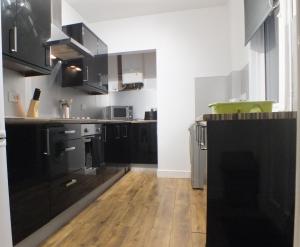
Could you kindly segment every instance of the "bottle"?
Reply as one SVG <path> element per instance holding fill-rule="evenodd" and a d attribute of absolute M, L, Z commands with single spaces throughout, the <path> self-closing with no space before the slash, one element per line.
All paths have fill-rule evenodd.
<path fill-rule="evenodd" d="M 34 92 L 33 99 L 32 99 L 27 113 L 27 117 L 36 118 L 40 117 L 39 116 L 39 107 L 40 103 L 39 99 L 40 99 L 41 90 L 37 88 L 36 88 Z"/>

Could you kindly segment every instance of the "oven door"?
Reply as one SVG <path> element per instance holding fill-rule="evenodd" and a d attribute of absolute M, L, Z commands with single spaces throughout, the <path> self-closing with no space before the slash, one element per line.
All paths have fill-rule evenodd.
<path fill-rule="evenodd" d="M 104 164 L 104 144 L 102 140 L 101 135 L 97 135 L 93 136 L 83 137 L 84 146 L 85 152 L 85 166 L 86 168 L 99 167 Z"/>

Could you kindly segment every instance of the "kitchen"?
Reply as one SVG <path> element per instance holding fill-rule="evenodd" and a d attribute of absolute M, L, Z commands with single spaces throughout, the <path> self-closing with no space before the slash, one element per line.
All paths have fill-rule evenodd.
<path fill-rule="evenodd" d="M 296 11 L 290 11 L 291 4 L 296 2 L 281 3 L 280 24 L 279 81 L 268 86 L 270 82 L 260 68 L 267 61 L 276 61 L 276 51 L 263 59 L 257 45 L 261 39 L 262 30 L 248 36 L 252 43 L 245 47 L 244 1 L 168 1 L 160 6 L 157 2 L 140 3 L 122 2 L 108 4 L 104 1 L 62 0 L 61 5 L 56 1 L 43 1 L 42 5 L 37 1 L 9 1 L 16 8 L 24 9 L 15 20 L 3 18 L 11 15 L 14 9 L 4 9 L 8 1 L 2 1 L 2 32 L 4 65 L 3 74 L 3 109 L 6 120 L 8 182 L 6 168 L 1 172 L 3 184 L 0 198 L 4 195 L 0 222 L 12 226 L 12 238 L 17 246 L 38 246 L 43 242 L 47 245 L 57 241 L 58 246 L 82 244 L 108 246 L 126 246 L 137 225 L 145 226 L 138 219 L 144 211 L 146 195 L 153 196 L 153 205 L 149 203 L 149 228 L 147 246 L 192 246 L 203 246 L 206 230 L 208 235 L 207 246 L 229 246 L 215 243 L 212 239 L 214 228 L 209 224 L 212 205 L 208 200 L 208 229 L 204 224 L 206 189 L 192 191 L 190 179 L 195 173 L 191 164 L 188 128 L 197 120 L 207 120 L 207 145 L 208 165 L 208 199 L 218 184 L 210 186 L 210 174 L 214 174 L 210 164 L 216 150 L 222 150 L 214 133 L 222 137 L 226 130 L 218 126 L 218 115 L 224 121 L 218 114 L 211 117 L 208 105 L 215 102 L 247 100 L 258 101 L 275 98 L 274 111 L 287 111 L 293 113 L 262 115 L 257 128 L 249 127 L 249 133 L 244 133 L 237 123 L 236 132 L 249 137 L 249 146 L 243 143 L 244 151 L 250 151 L 265 162 L 269 161 L 257 147 L 270 153 L 277 153 L 278 157 L 294 156 L 297 102 L 297 74 L 293 72 L 297 63 L 295 52 Z M 30 18 L 38 18 L 37 10 L 44 13 L 41 22 L 29 32 L 45 34 L 42 56 L 38 62 L 27 61 L 38 49 L 24 49 L 24 45 L 39 47 L 29 38 L 25 40 L 26 22 L 30 27 Z M 106 219 L 101 204 L 108 214 L 122 215 L 120 211 L 128 212 L 119 219 L 115 216 L 106 224 L 100 226 L 104 233 L 97 237 L 88 231 L 88 224 L 96 224 L 98 218 Z M 263 141 L 272 143 L 273 130 L 285 134 L 277 137 L 290 141 L 290 150 L 269 147 Z M 84 225 L 87 241 L 80 237 L 80 228 L 75 226 L 77 221 Z M 5 29 L 10 22 L 23 20 L 25 25 Z M 7 229 L 5 246 L 12 246 L 11 229 Z M 282 160 L 289 164 L 289 172 L 295 171 L 295 160 Z M 232 139 L 232 143 L 224 144 L 235 149 L 241 140 Z M 131 198 L 133 209 L 124 208 L 118 202 L 127 203 Z M 258 25 L 265 21 L 266 16 L 279 10 L 274 2 L 274 11 L 267 8 L 268 13 Z M 270 129 L 265 139 L 261 142 L 259 138 L 266 129 Z M 247 153 L 235 160 L 247 157 L 246 163 L 254 158 Z M 247 126 L 248 119 L 257 115 L 241 116 Z M 293 214 L 290 205 L 287 210 L 289 222 Z M 295 187 L 292 181 L 287 190 L 292 194 Z M 279 246 L 292 246 L 290 228 L 288 244 Z M 29 118 L 23 118 L 30 104 Z M 289 200 L 297 203 L 298 197 L 290 196 Z M 252 177 L 256 170 L 248 166 Z M 30 220 L 35 212 L 38 216 L 36 220 Z M 86 33 L 90 34 L 91 39 L 84 40 Z M 90 65 L 92 57 L 98 66 Z M 200 139 L 205 143 L 204 129 Z M 66 152 L 57 154 L 57 147 Z M 33 196 L 24 197 L 24 190 Z M 78 24 L 84 32 L 78 34 Z M 261 106 L 254 106 L 255 110 L 260 112 Z M 108 203 L 119 209 L 111 210 Z M 282 39 L 283 30 L 287 35 L 286 39 Z M 10 210 L 8 203 L 8 183 L 9 188 Z M 38 207 L 37 202 L 43 202 L 43 207 Z M 65 233 L 70 238 L 60 239 Z M 146 246 L 139 241 L 135 246 Z M 295 247 L 299 235 L 295 234 Z M 176 201 L 186 197 L 186 202 Z M 115 238 L 108 232 L 115 231 Z M 231 122 L 223 127 L 231 128 Z M 89 216 L 86 210 L 95 212 Z M 88 215 L 89 223 L 82 215 Z M 298 229 L 297 217 L 294 229 Z M 28 12 L 34 14 L 28 19 Z M 48 27 L 49 36 L 44 33 Z M 234 189 L 234 195 L 241 196 Z M 233 191 L 229 184 L 226 189 Z M 227 140 L 231 140 L 230 136 L 224 136 Z M 256 180 L 248 180 L 252 185 Z M 299 215 L 296 206 L 295 215 Z M 290 177 L 293 182 L 294 172 Z"/>

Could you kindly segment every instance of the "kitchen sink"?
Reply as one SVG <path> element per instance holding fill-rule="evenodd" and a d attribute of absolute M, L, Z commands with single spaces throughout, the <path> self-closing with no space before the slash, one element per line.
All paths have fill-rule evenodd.
<path fill-rule="evenodd" d="M 212 110 L 213 115 L 214 114 L 221 114 L 240 113 L 251 113 L 268 112 L 272 112 L 272 108 L 273 102 L 271 101 L 241 101 L 239 102 L 222 102 L 210 104 L 209 106 Z"/>

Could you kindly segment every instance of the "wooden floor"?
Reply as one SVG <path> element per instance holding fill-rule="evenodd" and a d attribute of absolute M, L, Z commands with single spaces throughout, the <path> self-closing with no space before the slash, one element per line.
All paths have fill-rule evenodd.
<path fill-rule="evenodd" d="M 173 179 L 157 178 L 153 172 L 130 172 L 110 189 L 100 197 L 67 225 L 50 238 L 41 246 L 46 247 L 69 247 L 74 247 L 78 246 L 85 247 L 184 247 L 205 247 L 205 229 L 206 209 L 205 192 L 197 190 L 192 190 L 189 179 Z"/>

